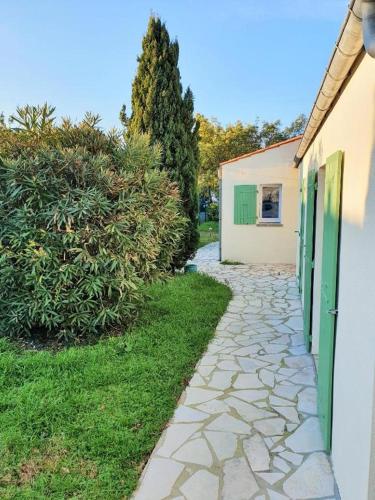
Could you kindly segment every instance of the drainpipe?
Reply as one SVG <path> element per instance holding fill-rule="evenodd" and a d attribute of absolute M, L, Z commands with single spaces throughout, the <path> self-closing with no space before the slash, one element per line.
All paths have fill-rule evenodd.
<path fill-rule="evenodd" d="M 375 58 L 375 0 L 352 0 L 349 6 L 347 15 L 337 41 L 327 69 L 305 129 L 301 142 L 294 159 L 294 164 L 297 168 L 300 162 L 314 138 L 327 114 L 328 114 L 335 100 L 350 72 L 358 56 L 365 51 L 371 57 Z"/>
<path fill-rule="evenodd" d="M 218 172 L 219 184 L 219 260 L 221 263 L 222 257 L 222 217 L 223 213 L 222 206 L 222 167 L 220 164 Z"/>
<path fill-rule="evenodd" d="M 320 126 L 331 107 L 335 98 L 339 92 L 351 69 L 356 59 L 363 49 L 361 0 L 352 0 L 348 9 L 348 13 L 346 17 L 324 76 L 317 96 L 310 115 L 299 147 L 296 154 L 294 161 L 296 167 L 300 162 L 314 138 Z"/>
<path fill-rule="evenodd" d="M 371 57 L 375 58 L 375 0 L 362 0 L 362 12 L 363 34 L 364 45 L 366 51 Z"/>

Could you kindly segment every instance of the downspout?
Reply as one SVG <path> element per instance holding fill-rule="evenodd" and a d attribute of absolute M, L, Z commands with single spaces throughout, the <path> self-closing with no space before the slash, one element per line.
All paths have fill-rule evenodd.
<path fill-rule="evenodd" d="M 329 112 L 334 100 L 341 88 L 349 73 L 355 61 L 363 48 L 361 13 L 361 0 L 352 0 L 348 8 L 348 12 L 338 38 L 314 104 L 310 115 L 299 147 L 294 160 L 295 167 L 299 164 L 316 134 L 327 113 Z"/>
<path fill-rule="evenodd" d="M 222 167 L 220 164 L 218 172 L 219 184 L 219 260 L 221 263 L 222 257 Z"/>
<path fill-rule="evenodd" d="M 366 52 L 372 57 L 375 58 L 375 0 L 362 0 L 362 13 L 363 35 L 364 44 Z"/>
<path fill-rule="evenodd" d="M 375 58 L 375 0 L 352 0 L 349 6 L 347 15 L 337 41 L 308 121 L 299 147 L 294 160 L 294 165 L 297 167 L 314 138 L 327 114 L 328 114 L 335 100 L 350 72 L 358 56 L 365 50 L 368 55 Z"/>

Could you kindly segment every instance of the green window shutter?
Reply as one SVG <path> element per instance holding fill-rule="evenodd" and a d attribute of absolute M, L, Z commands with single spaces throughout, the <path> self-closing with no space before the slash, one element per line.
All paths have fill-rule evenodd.
<path fill-rule="evenodd" d="M 257 185 L 238 185 L 234 187 L 234 224 L 256 224 L 257 190 Z"/>

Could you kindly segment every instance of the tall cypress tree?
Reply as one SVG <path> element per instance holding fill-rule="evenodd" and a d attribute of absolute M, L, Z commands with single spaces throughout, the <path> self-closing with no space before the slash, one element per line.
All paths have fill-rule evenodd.
<path fill-rule="evenodd" d="M 150 16 L 147 32 L 143 39 L 142 46 L 142 53 L 138 60 L 138 66 L 137 73 L 132 86 L 132 114 L 127 124 L 128 134 L 141 133 L 149 133 L 152 142 L 159 142 L 162 147 L 162 167 L 168 171 L 172 180 L 178 184 L 185 214 L 190 219 L 180 253 L 176 258 L 175 267 L 180 267 L 192 256 L 196 249 L 198 241 L 198 203 L 197 188 L 198 166 L 198 125 L 194 117 L 193 94 L 189 88 L 183 93 L 178 65 L 179 53 L 179 46 L 177 41 L 171 41 L 165 25 L 158 17 Z"/>

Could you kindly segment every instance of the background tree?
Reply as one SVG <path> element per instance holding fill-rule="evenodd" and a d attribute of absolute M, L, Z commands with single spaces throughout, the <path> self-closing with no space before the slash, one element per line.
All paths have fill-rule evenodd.
<path fill-rule="evenodd" d="M 132 86 L 132 113 L 129 120 L 126 118 L 125 109 L 121 110 L 120 116 L 122 123 L 127 126 L 127 135 L 131 136 L 138 133 L 148 133 L 153 144 L 160 143 L 162 150 L 162 168 L 167 170 L 172 180 L 176 182 L 179 188 L 184 212 L 190 221 L 186 231 L 184 242 L 180 255 L 175 263 L 176 267 L 184 264 L 193 254 L 197 246 L 198 236 L 197 228 L 198 222 L 197 178 L 198 172 L 198 150 L 197 142 L 198 126 L 194 117 L 193 95 L 189 88 L 183 93 L 178 65 L 179 53 L 179 46 L 177 41 L 171 41 L 165 25 L 158 17 L 151 16 L 149 22 L 147 31 L 142 43 L 142 53 L 138 60 L 138 66 L 137 73 Z"/>
<path fill-rule="evenodd" d="M 225 127 L 220 124 L 215 118 L 209 119 L 203 115 L 197 114 L 197 119 L 200 125 L 200 131 L 199 152 L 200 156 L 199 187 L 201 196 L 210 198 L 210 191 L 217 191 L 218 185 L 218 179 L 217 174 L 220 162 L 225 161 L 240 155 L 262 148 L 298 135 L 303 132 L 307 118 L 303 115 L 299 115 L 289 126 L 282 128 L 280 120 L 269 122 L 263 121 L 262 123 L 248 124 L 238 121 Z"/>

